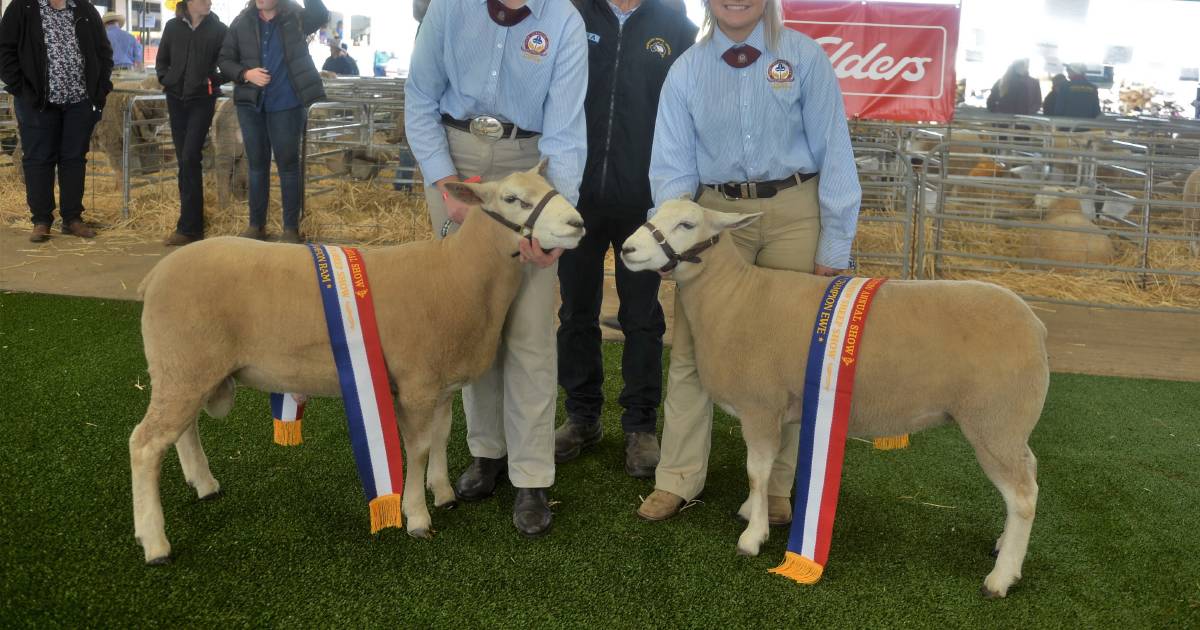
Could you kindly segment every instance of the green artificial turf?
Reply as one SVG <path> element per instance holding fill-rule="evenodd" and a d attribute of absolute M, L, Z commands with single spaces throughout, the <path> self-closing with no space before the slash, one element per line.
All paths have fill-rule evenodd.
<path fill-rule="evenodd" d="M 340 400 L 317 399 L 306 409 L 305 443 L 296 449 L 274 446 L 266 394 L 240 388 L 234 412 L 224 420 L 203 419 L 199 428 L 214 472 L 226 494 L 217 501 L 199 502 L 183 481 L 175 454 L 168 453 L 162 478 L 166 530 L 176 559 L 166 567 L 146 567 L 132 533 L 127 437 L 145 410 L 149 395 L 136 303 L 11 294 L 0 300 L 0 627 L 161 626 L 623 627 L 1147 627 L 1200 626 L 1200 385 L 1056 374 L 1031 446 L 1039 458 L 1040 501 L 1023 579 L 1003 601 L 984 601 L 978 594 L 1003 517 L 1003 504 L 954 426 L 917 433 L 909 450 L 879 453 L 860 441 L 849 442 L 830 563 L 820 584 L 806 588 L 766 572 L 783 557 L 787 530 L 775 530 L 759 558 L 736 557 L 733 549 L 742 526 L 730 517 L 745 495 L 744 448 L 735 422 L 718 413 L 704 501 L 666 523 L 641 523 L 633 512 L 652 484 L 624 475 L 618 408 L 606 407 L 606 438 L 594 452 L 559 469 L 553 530 L 542 540 L 521 539 L 510 524 L 511 487 L 491 500 L 433 514 L 437 537 L 423 542 L 393 530 L 374 540 L 349 448 Z M 461 411 L 451 441 L 450 464 L 455 476 L 468 462 Z M 605 346 L 608 397 L 617 398 L 620 345 Z"/>

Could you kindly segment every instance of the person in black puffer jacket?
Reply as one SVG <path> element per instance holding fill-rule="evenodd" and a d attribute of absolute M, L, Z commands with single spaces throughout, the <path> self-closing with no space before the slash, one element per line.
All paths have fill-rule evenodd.
<path fill-rule="evenodd" d="M 204 199 L 203 195 L 202 152 L 213 117 L 220 84 L 225 81 L 217 69 L 217 59 L 227 28 L 211 10 L 211 0 L 180 0 L 176 8 L 176 17 L 167 22 L 156 57 L 156 73 L 166 95 L 171 131 L 176 154 L 181 212 L 175 231 L 164 241 L 167 246 L 183 245 L 204 238 Z"/>
<path fill-rule="evenodd" d="M 307 0 L 303 6 L 292 0 L 249 0 L 246 7 L 231 23 L 220 52 L 218 64 L 222 74 L 235 83 L 234 96 L 249 165 L 249 224 L 241 236 L 262 240 L 266 238 L 266 216 L 269 194 L 270 156 L 274 153 L 280 179 L 283 213 L 283 242 L 302 242 L 299 227 L 303 188 L 300 173 L 300 148 L 308 106 L 325 97 L 322 81 L 307 48 L 306 37 L 327 24 L 330 15 L 321 0 Z"/>
<path fill-rule="evenodd" d="M 91 239 L 96 233 L 82 221 L 87 149 L 95 123 L 99 120 L 112 86 L 110 78 L 113 65 L 112 49 L 97 9 L 86 0 L 16 0 L 7 6 L 0 23 L 0 78 L 6 91 L 12 93 L 21 142 L 24 151 L 23 164 L 27 203 L 32 215 L 33 229 L 29 237 L 34 243 L 48 240 L 53 221 L 55 177 L 57 172 L 63 233 Z"/>

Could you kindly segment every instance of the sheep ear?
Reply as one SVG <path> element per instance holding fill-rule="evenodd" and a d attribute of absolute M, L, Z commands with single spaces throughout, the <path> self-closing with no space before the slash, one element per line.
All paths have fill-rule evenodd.
<path fill-rule="evenodd" d="M 544 177 L 545 177 L 548 170 L 548 158 L 543 157 L 535 167 L 528 172 Z"/>
<path fill-rule="evenodd" d="M 716 213 L 716 222 L 722 230 L 729 229 L 739 229 L 752 223 L 762 216 L 762 212 L 749 214 L 723 213 Z"/>
<path fill-rule="evenodd" d="M 445 187 L 448 194 L 452 196 L 457 200 L 465 204 L 483 206 L 493 197 L 495 193 L 496 183 L 477 183 L 477 184 L 457 182 L 446 182 Z"/>

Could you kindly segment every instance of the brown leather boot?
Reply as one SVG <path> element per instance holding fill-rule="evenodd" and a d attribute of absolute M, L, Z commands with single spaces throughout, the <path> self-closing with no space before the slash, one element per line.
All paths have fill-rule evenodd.
<path fill-rule="evenodd" d="M 94 238 L 96 234 L 95 230 L 88 226 L 81 219 L 76 219 L 68 223 L 63 225 L 62 230 L 63 234 L 73 235 L 82 238 Z"/>
<path fill-rule="evenodd" d="M 201 240 L 202 237 L 194 237 L 179 233 L 180 232 L 174 232 L 164 240 L 163 244 L 169 247 L 186 245 Z"/>
<path fill-rule="evenodd" d="M 265 228 L 266 227 L 250 225 L 239 234 L 240 237 L 258 240 L 264 240 L 268 237 Z"/>
<path fill-rule="evenodd" d="M 34 224 L 33 228 L 29 236 L 30 242 L 39 243 L 49 240 L 50 236 L 50 226 L 43 224 Z"/>
<path fill-rule="evenodd" d="M 644 520 L 655 522 L 668 519 L 678 514 L 685 501 L 682 497 L 666 491 L 657 489 L 645 499 L 637 511 L 637 515 Z"/>

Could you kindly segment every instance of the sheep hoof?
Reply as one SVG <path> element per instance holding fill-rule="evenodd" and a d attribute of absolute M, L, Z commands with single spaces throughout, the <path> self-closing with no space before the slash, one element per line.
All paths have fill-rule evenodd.
<path fill-rule="evenodd" d="M 431 540 L 433 537 L 431 530 L 427 529 L 417 529 L 408 531 L 408 535 L 414 538 L 425 540 Z"/>
<path fill-rule="evenodd" d="M 170 556 L 166 555 L 145 561 L 148 566 L 164 566 L 170 564 L 172 560 Z"/>
<path fill-rule="evenodd" d="M 442 505 L 435 505 L 435 509 L 446 510 L 455 510 L 458 506 L 458 501 L 452 500 Z"/>
<path fill-rule="evenodd" d="M 220 498 L 224 496 L 224 489 L 218 488 L 217 490 L 211 493 L 201 497 L 199 497 L 199 501 L 212 501 Z"/>
<path fill-rule="evenodd" d="M 1001 592 L 994 591 L 989 588 L 985 584 L 980 586 L 980 595 L 985 599 L 997 599 L 1004 598 L 1006 594 Z"/>
<path fill-rule="evenodd" d="M 990 551 L 989 555 L 993 558 L 997 558 L 1000 552 L 1000 551 L 999 547 L 995 547 Z"/>
<path fill-rule="evenodd" d="M 752 551 L 744 549 L 739 546 L 735 549 L 738 556 L 747 557 L 754 557 L 758 555 L 758 551 Z"/>

